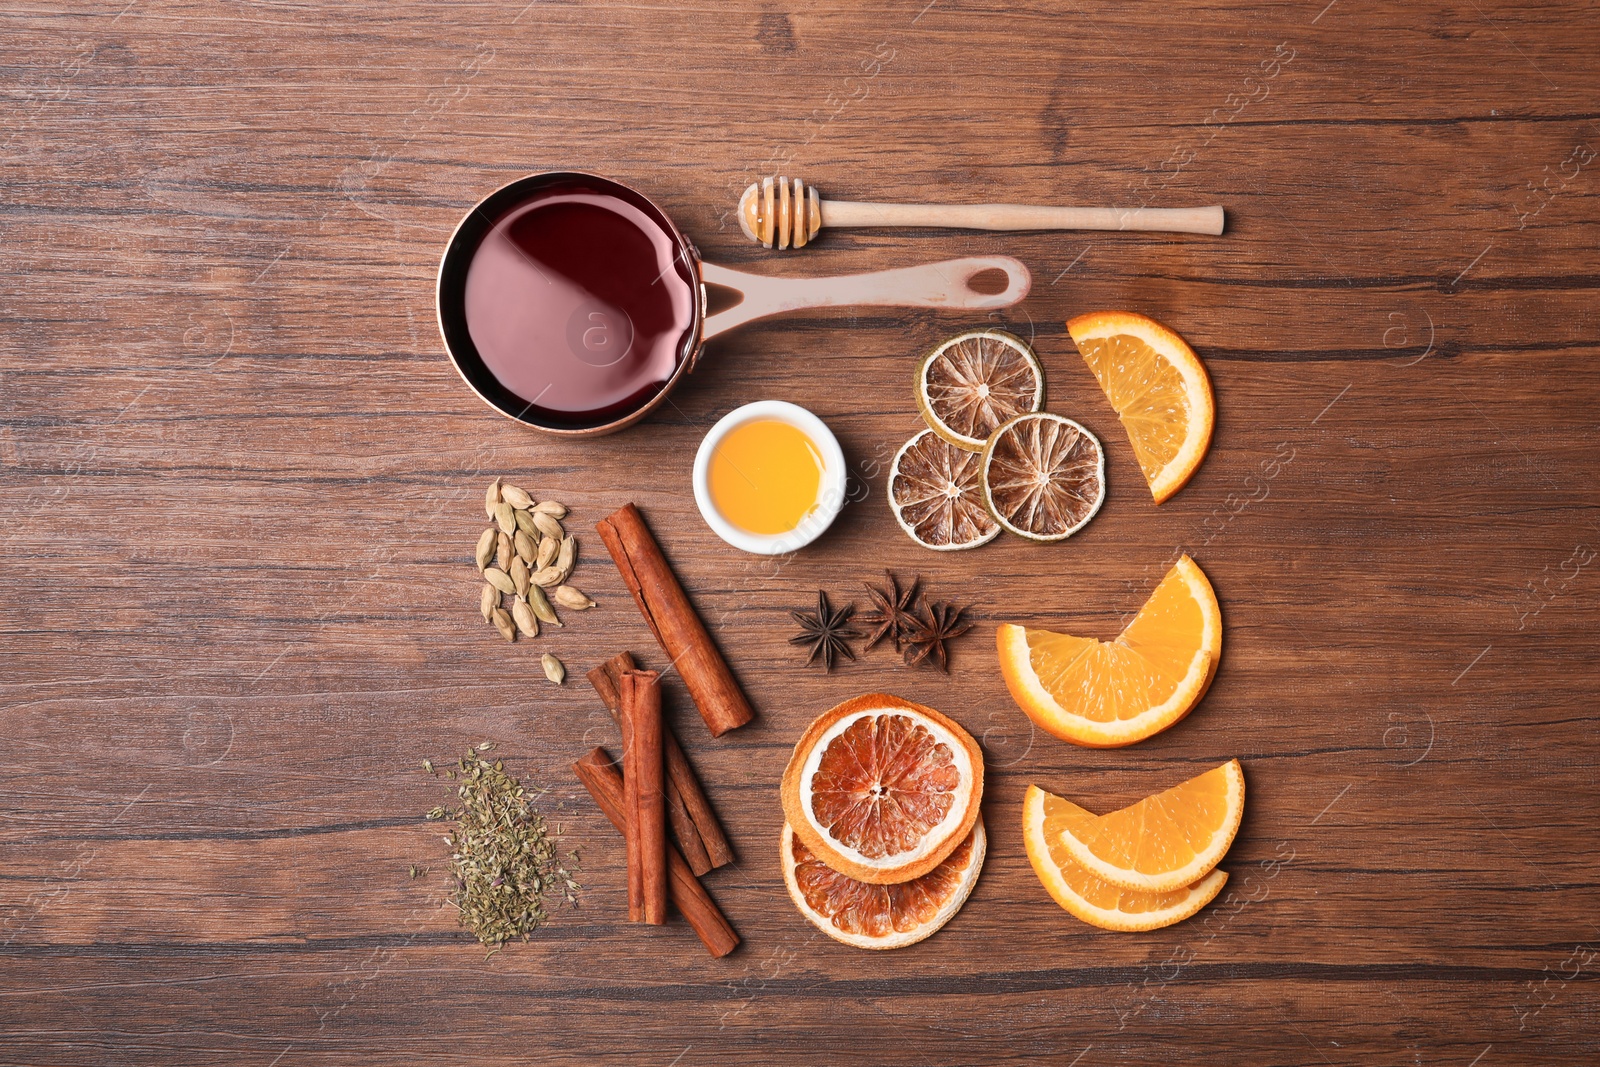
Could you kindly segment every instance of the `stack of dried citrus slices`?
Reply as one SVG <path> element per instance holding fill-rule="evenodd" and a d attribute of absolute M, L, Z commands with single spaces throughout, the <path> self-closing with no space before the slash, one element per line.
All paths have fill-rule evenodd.
<path fill-rule="evenodd" d="M 936 348 L 918 364 L 914 385 L 918 406 L 928 426 L 899 449 L 892 466 L 887 490 L 897 523 L 918 543 L 937 550 L 965 549 L 989 542 L 1003 529 L 1036 541 L 1057 541 L 1072 535 L 1092 518 L 1104 500 L 1104 453 L 1097 438 L 1074 420 L 1043 412 L 1045 374 L 1029 344 L 1002 330 L 981 330 L 957 335 Z"/>
<path fill-rule="evenodd" d="M 830 937 L 861 948 L 890 949 L 912 944 L 933 934 L 952 918 L 969 896 L 985 859 L 986 837 L 979 810 L 983 786 L 982 753 L 974 739 L 959 725 L 935 710 L 886 694 L 867 694 L 844 702 L 816 719 L 797 743 L 780 787 L 786 821 L 781 834 L 780 853 L 787 888 L 799 912 Z"/>
<path fill-rule="evenodd" d="M 917 543 L 940 551 L 973 548 L 991 540 L 1003 529 L 1033 541 L 1058 542 L 1077 532 L 1096 514 L 1105 498 L 1105 457 L 1100 441 L 1077 421 L 1044 411 L 1044 369 L 1029 344 L 1006 331 L 989 329 L 960 334 L 935 348 L 918 364 L 914 388 L 919 409 L 928 426 L 899 449 L 891 468 L 887 493 L 897 522 Z M 1123 423 L 1157 504 L 1176 492 L 1197 469 L 1209 443 L 1214 417 L 1212 394 L 1204 366 L 1177 334 L 1142 315 L 1107 311 L 1070 320 L 1068 330 Z"/>

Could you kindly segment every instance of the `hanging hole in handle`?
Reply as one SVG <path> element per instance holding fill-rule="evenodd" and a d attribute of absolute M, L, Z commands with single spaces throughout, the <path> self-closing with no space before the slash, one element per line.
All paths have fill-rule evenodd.
<path fill-rule="evenodd" d="M 1006 271 L 998 267 L 990 267 L 979 271 L 968 278 L 966 282 L 969 289 L 978 294 L 986 296 L 996 296 L 1006 291 L 1010 284 L 1010 277 Z"/>
<path fill-rule="evenodd" d="M 741 290 L 710 282 L 702 282 L 706 295 L 706 314 L 708 318 L 719 313 L 736 307 L 745 302 L 745 293 Z"/>

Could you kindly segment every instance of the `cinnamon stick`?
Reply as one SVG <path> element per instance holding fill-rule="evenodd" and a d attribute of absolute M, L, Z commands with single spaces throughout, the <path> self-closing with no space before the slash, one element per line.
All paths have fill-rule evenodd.
<path fill-rule="evenodd" d="M 597 530 L 659 644 L 677 669 L 713 736 L 718 736 L 751 720 L 754 712 L 636 507 L 631 502 L 597 524 Z"/>
<path fill-rule="evenodd" d="M 713 899 L 690 870 L 682 855 L 674 848 L 669 847 L 667 858 L 670 878 L 668 888 L 671 900 L 714 957 L 723 957 L 739 945 L 739 938 Z M 625 822 L 622 810 L 625 788 L 624 779 L 603 748 L 596 748 L 573 765 L 576 774 L 602 811 L 618 830 L 625 833 Z"/>
<path fill-rule="evenodd" d="M 733 861 L 732 848 L 690 762 L 670 728 L 663 722 L 663 733 L 667 780 L 667 805 L 669 826 L 691 869 L 697 876 Z M 620 722 L 620 697 L 616 680 L 625 671 L 638 668 L 631 653 L 623 652 L 588 672 L 589 681 L 614 718 Z"/>
<path fill-rule="evenodd" d="M 633 670 L 620 675 L 619 684 L 624 752 L 629 904 L 630 919 L 656 925 L 666 922 L 668 872 L 664 788 L 665 780 L 659 678 L 658 672 Z"/>
<path fill-rule="evenodd" d="M 698 877 L 714 868 L 699 830 L 683 800 L 681 778 L 675 771 L 674 750 L 681 757 L 682 753 L 668 726 L 663 722 L 664 749 L 667 764 L 666 797 L 668 827 L 691 869 Z M 624 652 L 588 672 L 587 676 L 615 721 L 620 725 L 620 694 L 617 687 L 617 680 L 623 671 L 636 669 L 637 665 L 629 653 Z M 698 788 L 690 770 L 690 781 Z"/>

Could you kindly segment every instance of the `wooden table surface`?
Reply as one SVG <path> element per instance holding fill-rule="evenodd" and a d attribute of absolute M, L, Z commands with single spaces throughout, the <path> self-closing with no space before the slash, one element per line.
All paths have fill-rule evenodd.
<path fill-rule="evenodd" d="M 0 861 L 0 1062 L 7 1064 L 1167 1064 L 1580 1064 L 1600 1059 L 1595 628 L 1600 625 L 1597 496 L 1600 25 L 1592 3 L 932 3 L 716 4 L 127 2 L 53 5 L 21 0 L 0 17 L 0 547 L 3 629 Z M 434 328 L 433 275 L 447 233 L 472 202 L 511 177 L 552 168 L 603 171 L 655 197 L 711 261 L 777 274 L 834 274 L 986 252 L 1018 255 L 1035 274 L 1028 300 L 993 316 L 896 309 L 799 313 L 719 339 L 663 412 L 628 433 L 589 442 L 554 441 L 492 414 L 457 379 Z M 870 955 L 823 938 L 788 903 L 776 858 L 779 772 L 804 724 L 840 699 L 879 688 L 940 707 L 984 742 L 991 853 L 973 898 L 944 932 L 907 951 Z M 740 855 L 706 880 L 745 942 L 713 961 L 680 922 L 660 931 L 626 924 L 623 847 L 571 775 L 570 761 L 617 732 L 580 673 L 623 647 L 663 665 L 591 525 L 630 499 L 644 509 L 759 709 L 755 723 L 713 741 L 671 678 L 671 709 Z M 1108 443 L 1110 496 L 1099 518 L 1069 543 L 934 555 L 901 535 L 883 499 L 885 460 L 921 425 L 908 386 L 915 355 L 949 334 L 991 322 L 1033 338 L 1048 371 L 1052 409 L 1081 419 Z M 1197 557 L 1222 597 L 1229 643 L 1214 689 L 1185 723 L 1125 751 L 1080 750 L 1031 731 L 995 672 L 994 624 L 1019 619 L 1112 637 L 1181 548 Z M 1030 781 L 1091 804 L 1124 804 L 1236 756 L 1251 792 L 1225 895 L 1197 920 L 1149 934 L 1102 934 L 1057 909 L 1028 868 L 1017 820 Z M 448 796 L 418 765 L 485 738 L 530 783 L 582 858 L 582 906 L 489 960 L 443 908 L 445 849 L 421 814 Z M 802 402 L 837 431 L 862 492 L 822 541 L 779 564 L 734 552 L 703 526 L 689 493 L 692 450 L 720 414 L 759 397 Z M 744 184 L 781 168 L 842 199 L 1226 206 L 1225 236 L 842 231 L 782 256 L 746 242 L 730 213 Z M 1210 457 L 1184 492 L 1154 508 L 1121 429 L 1063 329 L 1067 316 L 1108 307 L 1147 312 L 1179 330 L 1208 362 L 1220 409 Z M 578 580 L 602 605 L 547 639 L 508 646 L 478 621 L 471 557 L 485 483 L 498 473 L 569 504 L 584 547 Z M 975 608 L 948 677 L 873 652 L 827 676 L 798 663 L 787 613 L 825 588 L 848 600 L 888 564 Z M 576 679 L 558 690 L 538 674 L 539 651 L 559 653 Z"/>

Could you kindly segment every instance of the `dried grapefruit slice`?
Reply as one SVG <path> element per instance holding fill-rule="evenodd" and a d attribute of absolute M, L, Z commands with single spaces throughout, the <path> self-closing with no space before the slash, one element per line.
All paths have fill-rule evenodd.
<path fill-rule="evenodd" d="M 1198 468 L 1208 448 L 1214 425 L 1214 398 L 1205 367 L 1186 342 L 1173 331 L 1148 317 L 1130 312 L 1101 312 L 1075 317 L 1067 323 L 1068 331 L 1123 423 L 1157 505 L 1181 488 Z"/>
<path fill-rule="evenodd" d="M 971 548 L 992 541 L 1001 528 L 981 501 L 979 456 L 951 445 L 930 430 L 923 430 L 906 443 L 894 457 L 888 481 L 888 497 L 897 522 L 908 535 L 925 547 L 943 551 Z"/>
<path fill-rule="evenodd" d="M 1059 841 L 1063 827 L 1083 825 L 1097 819 L 1093 813 L 1030 784 L 1024 801 L 1023 828 L 1026 851 L 1033 869 L 1054 900 L 1070 914 L 1096 927 L 1116 931 L 1146 931 L 1166 927 L 1193 915 L 1215 898 L 1227 880 L 1227 873 L 1216 868 L 1192 884 L 1164 893 L 1152 893 L 1118 887 L 1092 874 L 1074 862 Z"/>
<path fill-rule="evenodd" d="M 1198 565 L 1184 554 L 1120 635 L 1110 643 L 1007 623 L 997 626 L 996 637 L 1002 675 L 1016 702 L 1036 724 L 1060 739 L 1091 747 L 1116 747 L 1135 743 L 1178 722 L 1197 704 L 1213 677 L 1223 647 L 1221 612 L 1213 589 Z"/>
<path fill-rule="evenodd" d="M 875 693 L 849 699 L 815 719 L 797 744 L 780 785 L 785 817 L 808 850 L 831 868 L 858 881 L 881 885 L 905 882 L 928 873 L 954 851 L 971 830 L 978 817 L 983 785 L 982 752 L 965 729 L 935 710 L 887 694 Z"/>
<path fill-rule="evenodd" d="M 780 854 L 786 885 L 798 911 L 827 935 L 846 944 L 868 949 L 893 949 L 913 944 L 932 935 L 952 919 L 972 892 L 986 854 L 986 837 L 981 817 L 958 847 L 928 873 L 907 882 L 881 886 L 852 879 L 830 868 L 806 848 L 786 821 L 781 834 Z"/>
<path fill-rule="evenodd" d="M 1063 820 L 1056 840 L 1074 863 L 1113 885 L 1153 893 L 1165 893 L 1193 883 L 1210 873 L 1230 847 L 1241 821 L 1245 796 L 1244 776 L 1237 758 L 1126 808 L 1083 822 Z"/>
<path fill-rule="evenodd" d="M 1080 424 L 1058 415 L 1040 412 L 1018 416 L 994 431 L 982 453 L 982 495 L 985 506 L 1004 528 L 1033 541 L 1059 541 L 1081 529 L 1098 511 L 1105 498 L 1104 452 L 1097 438 Z"/>
<path fill-rule="evenodd" d="M 1038 359 L 1026 342 L 1004 330 L 981 330 L 964 333 L 945 341 L 922 360 L 916 371 L 914 387 L 918 405 L 926 422 L 940 438 L 965 451 L 978 452 L 998 427 L 1015 416 L 1040 410 L 1044 401 L 1044 373 Z"/>

